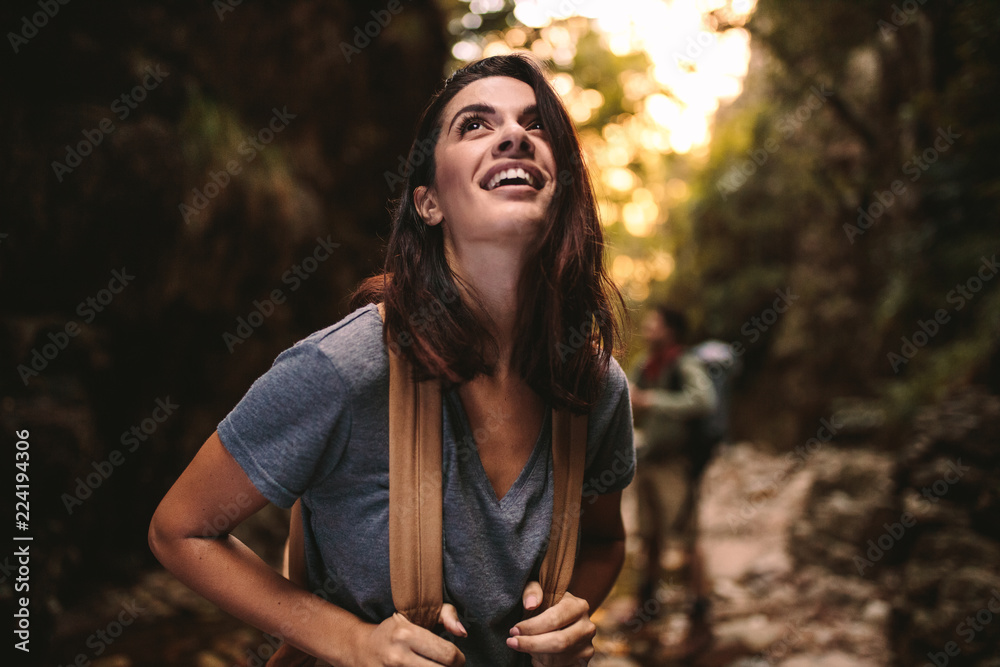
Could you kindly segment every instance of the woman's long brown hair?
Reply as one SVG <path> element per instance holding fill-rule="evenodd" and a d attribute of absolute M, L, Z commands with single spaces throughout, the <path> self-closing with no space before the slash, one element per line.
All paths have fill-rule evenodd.
<path fill-rule="evenodd" d="M 445 260 L 442 226 L 424 224 L 413 203 L 414 188 L 434 183 L 434 148 L 442 126 L 441 114 L 450 100 L 463 88 L 478 79 L 506 75 L 533 87 L 540 117 L 550 141 L 558 171 L 556 189 L 539 242 L 519 281 L 519 313 L 511 362 L 528 384 L 552 406 L 586 412 L 595 400 L 613 351 L 623 340 L 619 315 L 628 317 L 623 298 L 604 268 L 604 241 L 592 184 L 571 119 L 538 65 L 529 57 L 516 54 L 485 58 L 456 71 L 430 101 L 421 117 L 402 180 L 402 194 L 395 204 L 384 273 L 366 280 L 352 297 L 352 308 L 376 301 L 385 302 L 384 338 L 390 349 L 409 358 L 417 378 L 439 377 L 448 386 L 494 371 L 490 361 L 496 357 L 497 343 L 484 324 L 489 316 L 474 297 L 469 304 L 459 297 L 458 279 Z M 471 285 L 461 286 L 473 294 Z"/>

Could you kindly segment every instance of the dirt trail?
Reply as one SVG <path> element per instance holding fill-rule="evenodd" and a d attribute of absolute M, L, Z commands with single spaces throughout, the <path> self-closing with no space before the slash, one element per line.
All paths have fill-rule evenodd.
<path fill-rule="evenodd" d="M 824 451 L 816 456 L 802 458 L 768 455 L 745 443 L 723 448 L 706 473 L 702 488 L 699 524 L 707 572 L 712 584 L 714 642 L 710 649 L 685 662 L 672 657 L 686 629 L 683 568 L 667 572 L 656 599 L 643 601 L 645 611 L 663 613 L 640 624 L 633 618 L 637 555 L 631 548 L 626 568 L 615 591 L 595 617 L 600 628 L 597 644 L 601 654 L 591 663 L 596 667 L 627 667 L 641 665 L 701 665 L 708 667 L 881 667 L 891 665 L 886 636 L 890 605 L 876 583 L 857 577 L 838 576 L 821 566 L 795 565 L 790 546 L 796 522 L 802 518 L 818 466 L 829 466 L 835 459 L 854 456 L 850 451 Z M 626 526 L 634 536 L 634 499 L 626 500 Z"/>

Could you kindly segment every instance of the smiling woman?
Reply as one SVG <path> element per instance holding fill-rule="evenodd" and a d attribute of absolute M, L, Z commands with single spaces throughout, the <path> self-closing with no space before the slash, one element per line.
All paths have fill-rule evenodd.
<path fill-rule="evenodd" d="M 602 234 L 592 189 L 569 116 L 537 65 L 523 56 L 500 56 L 475 63 L 453 74 L 424 111 L 410 153 L 412 168 L 396 206 L 384 273 L 367 281 L 355 296 L 354 313 L 285 350 L 218 427 L 163 500 L 150 525 L 150 544 L 159 559 L 185 583 L 237 616 L 285 640 L 280 664 L 382 665 L 455 665 L 586 664 L 593 653 L 594 626 L 588 618 L 613 585 L 625 555 L 619 494 L 632 478 L 634 467 L 631 414 L 626 377 L 610 353 L 620 334 L 621 296 L 604 271 Z M 389 503 L 389 361 L 412 370 L 413 379 L 438 382 L 441 471 L 418 478 L 418 486 L 441 485 L 442 605 L 433 611 L 438 627 L 418 627 L 394 607 L 388 527 L 402 509 Z M 235 497 L 251 498 L 228 525 L 234 527 L 269 501 L 287 508 L 300 499 L 290 541 L 290 572 L 298 585 L 277 575 L 226 531 L 213 529 L 214 507 L 231 507 Z M 558 481 L 568 475 L 553 443 L 561 438 L 563 410 L 588 416 L 578 441 L 583 477 L 610 481 L 581 514 L 579 493 L 568 502 L 574 516 L 555 514 Z M 579 551 L 565 594 L 553 596 L 538 584 L 555 527 L 579 518 Z M 588 342 L 570 341 L 582 328 L 587 323 Z"/>

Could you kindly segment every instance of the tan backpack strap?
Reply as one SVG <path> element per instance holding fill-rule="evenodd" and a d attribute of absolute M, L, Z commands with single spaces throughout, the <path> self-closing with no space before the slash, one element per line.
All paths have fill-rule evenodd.
<path fill-rule="evenodd" d="M 390 474 L 390 502 L 389 535 L 391 587 L 395 608 L 412 622 L 428 629 L 437 625 L 443 600 L 442 515 L 442 473 L 441 388 L 439 379 L 414 384 L 409 362 L 389 350 L 390 372 L 389 408 Z M 540 571 L 540 583 L 543 589 L 542 610 L 560 601 L 571 582 L 576 557 L 587 440 L 587 416 L 574 414 L 564 410 L 553 410 L 552 425 L 553 477 L 554 482 L 553 509 L 548 547 Z M 384 307 L 379 303 L 379 313 L 384 317 Z"/>
<path fill-rule="evenodd" d="M 391 590 L 395 608 L 411 622 L 430 630 L 438 623 L 443 600 L 442 513 L 442 419 L 440 382 L 436 380 L 414 383 L 410 363 L 390 350 L 389 407 L 389 537 Z"/>
<path fill-rule="evenodd" d="M 543 589 L 543 599 L 539 610 L 548 608 L 560 601 L 568 588 L 573 573 L 577 550 L 579 519 L 581 510 L 582 488 L 586 459 L 587 433 L 587 415 L 573 414 L 565 410 L 553 410 L 552 421 L 552 444 L 554 489 L 552 518 L 548 548 L 540 569 L 540 583 Z"/>

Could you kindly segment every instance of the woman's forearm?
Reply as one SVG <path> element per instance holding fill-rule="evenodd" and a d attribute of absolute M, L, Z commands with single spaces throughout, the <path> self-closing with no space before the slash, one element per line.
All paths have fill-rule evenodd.
<path fill-rule="evenodd" d="M 158 559 L 182 582 L 229 613 L 254 626 L 336 666 L 355 664 L 360 639 L 376 626 L 365 623 L 352 614 L 295 585 L 274 571 L 249 548 L 233 536 L 166 538 L 158 535 L 154 525 L 150 532 L 150 545 Z"/>
<path fill-rule="evenodd" d="M 569 590 L 574 595 L 588 601 L 591 614 L 600 606 L 612 588 L 623 566 L 625 555 L 625 543 L 623 538 L 612 540 L 602 540 L 584 541 L 581 545 Z"/>

